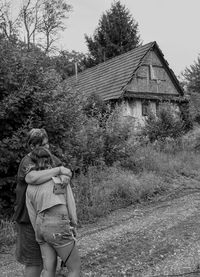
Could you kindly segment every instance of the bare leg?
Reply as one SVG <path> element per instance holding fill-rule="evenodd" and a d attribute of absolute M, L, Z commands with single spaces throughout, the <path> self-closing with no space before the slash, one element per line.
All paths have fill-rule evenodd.
<path fill-rule="evenodd" d="M 48 244 L 46 243 L 41 245 L 40 244 L 41 254 L 42 252 L 43 265 L 44 267 L 41 276 L 44 277 L 55 277 L 57 262 L 57 255 L 56 251 Z"/>
<path fill-rule="evenodd" d="M 43 267 L 42 265 L 40 266 L 25 266 L 24 276 L 27 277 L 40 277 L 41 272 L 42 272 Z"/>
<path fill-rule="evenodd" d="M 61 248 L 57 248 L 56 250 L 61 259 L 65 262 L 67 258 L 68 258 L 66 265 L 69 271 L 68 276 L 69 277 L 79 277 L 80 275 L 80 264 L 81 266 L 80 258 L 76 244 L 75 247 L 73 242 L 72 244 L 65 246 Z M 71 249 L 73 248 L 73 250 Z M 72 250 L 72 252 L 70 251 Z M 71 252 L 71 254 L 69 253 Z M 70 256 L 68 255 L 70 254 Z M 67 257 L 69 256 L 69 258 Z"/>

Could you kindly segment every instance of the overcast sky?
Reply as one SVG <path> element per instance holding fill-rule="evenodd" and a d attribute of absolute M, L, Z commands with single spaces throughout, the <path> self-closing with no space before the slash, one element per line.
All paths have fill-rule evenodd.
<path fill-rule="evenodd" d="M 200 35 L 199 31 L 200 25 L 200 0 L 121 0 L 121 3 L 125 5 L 139 25 L 139 31 L 143 44 L 153 41 L 157 42 L 170 66 L 176 75 L 178 75 L 187 67 L 194 63 L 200 52 Z M 66 22 L 67 24 L 67 28 L 62 34 L 59 43 L 59 47 L 64 50 L 73 50 L 86 53 L 87 49 L 84 37 L 84 34 L 93 35 L 94 31 L 98 24 L 100 18 L 103 13 L 111 7 L 112 0 L 71 0 L 67 1 L 73 6 L 73 12 L 69 13 L 69 18 Z M 11 0 L 16 3 L 21 0 Z"/>

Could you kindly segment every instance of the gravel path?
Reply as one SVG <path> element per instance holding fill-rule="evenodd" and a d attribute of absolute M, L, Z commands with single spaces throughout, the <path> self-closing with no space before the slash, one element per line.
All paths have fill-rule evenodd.
<path fill-rule="evenodd" d="M 187 194 L 188 192 L 176 198 L 146 205 L 133 206 L 123 209 L 114 212 L 105 218 L 100 219 L 97 223 L 87 225 L 79 229 L 78 245 L 80 252 L 82 263 L 82 276 L 125 276 L 142 277 L 165 276 L 200 276 L 200 192 Z M 23 267 L 15 261 L 14 254 L 14 248 L 10 248 L 7 253 L 0 254 L 0 277 L 14 277 L 23 276 Z"/>

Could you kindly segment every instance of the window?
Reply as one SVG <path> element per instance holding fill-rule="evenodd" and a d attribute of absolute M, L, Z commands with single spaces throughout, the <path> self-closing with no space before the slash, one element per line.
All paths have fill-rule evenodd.
<path fill-rule="evenodd" d="M 146 101 L 142 102 L 142 116 L 148 116 L 149 110 L 149 101 Z"/>

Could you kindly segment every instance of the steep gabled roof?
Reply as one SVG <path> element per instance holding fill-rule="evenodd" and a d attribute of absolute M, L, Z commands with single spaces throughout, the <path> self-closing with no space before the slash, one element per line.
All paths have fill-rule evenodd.
<path fill-rule="evenodd" d="M 103 100 L 107 100 L 116 99 L 120 98 L 123 94 L 123 89 L 131 80 L 134 74 L 137 70 L 142 62 L 147 53 L 154 47 L 156 47 L 160 54 L 164 62 L 167 64 L 163 57 L 163 55 L 156 42 L 152 42 L 138 47 L 128 52 L 113 58 L 86 70 L 78 74 L 77 78 L 74 76 L 66 80 L 72 86 L 84 93 L 84 94 L 89 95 L 92 93 L 96 93 L 97 95 L 101 96 Z M 169 68 L 169 72 L 172 76 L 173 74 L 172 79 L 176 78 L 172 71 Z M 178 80 L 175 80 L 175 83 L 178 85 Z"/>

